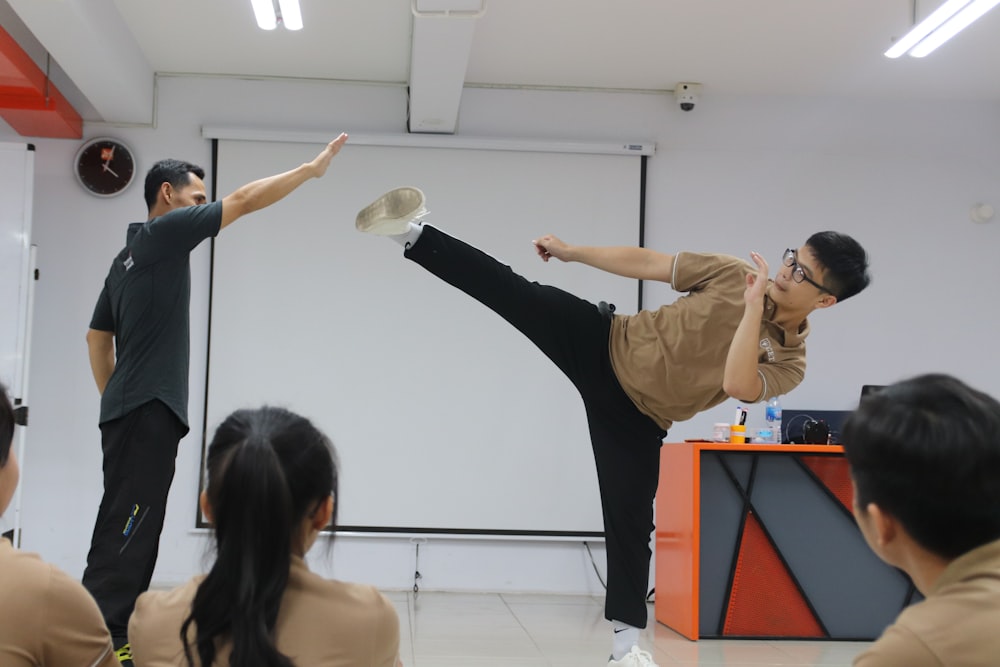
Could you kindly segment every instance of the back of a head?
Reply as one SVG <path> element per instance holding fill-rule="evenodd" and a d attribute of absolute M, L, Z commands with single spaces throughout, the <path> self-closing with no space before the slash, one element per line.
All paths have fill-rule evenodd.
<path fill-rule="evenodd" d="M 857 410 L 846 421 L 842 432 L 845 454 L 849 462 L 860 508 L 872 502 L 899 520 L 910 535 L 926 549 L 949 560 L 1000 537 L 1000 402 L 949 375 L 929 374 L 896 383 L 863 398 Z"/>
<path fill-rule="evenodd" d="M 6 465 L 9 456 L 12 443 L 15 421 L 15 416 L 13 407 L 8 396 L 6 387 L 0 382 L 0 467 Z"/>
<path fill-rule="evenodd" d="M 191 613 L 180 632 L 184 642 L 191 622 L 197 629 L 196 648 L 202 665 L 212 664 L 219 638 L 232 640 L 232 667 L 289 667 L 292 663 L 277 650 L 272 633 L 289 575 L 292 548 L 304 519 L 332 494 L 336 496 L 338 482 L 335 455 L 330 440 L 307 419 L 282 408 L 266 407 L 254 410 L 240 410 L 228 416 L 218 428 L 208 449 L 206 493 L 211 510 L 217 550 L 217 560 L 196 594 Z"/>
<path fill-rule="evenodd" d="M 166 182 L 175 188 L 180 188 L 188 184 L 190 179 L 189 173 L 193 173 L 199 178 L 204 179 L 205 173 L 201 167 L 191 163 L 174 159 L 164 159 L 155 163 L 147 173 L 144 185 L 144 196 L 148 210 L 152 210 L 157 200 L 157 194 L 162 183 Z"/>
<path fill-rule="evenodd" d="M 833 231 L 815 232 L 805 243 L 813 252 L 817 260 L 825 268 L 824 283 L 835 295 L 839 303 L 864 290 L 870 283 L 867 252 L 857 241 L 848 235 Z"/>

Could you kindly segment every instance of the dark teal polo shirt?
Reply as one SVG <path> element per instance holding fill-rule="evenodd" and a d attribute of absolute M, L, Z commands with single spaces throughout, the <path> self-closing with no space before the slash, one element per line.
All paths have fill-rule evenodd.
<path fill-rule="evenodd" d="M 94 310 L 90 328 L 115 333 L 116 365 L 102 396 L 100 424 L 119 418 L 145 403 L 158 399 L 167 405 L 184 424 L 188 425 L 187 411 L 190 346 L 190 252 L 204 240 L 217 235 L 221 227 L 222 201 L 177 209 L 144 223 L 134 223 L 129 226 L 126 246 L 115 257 Z"/>

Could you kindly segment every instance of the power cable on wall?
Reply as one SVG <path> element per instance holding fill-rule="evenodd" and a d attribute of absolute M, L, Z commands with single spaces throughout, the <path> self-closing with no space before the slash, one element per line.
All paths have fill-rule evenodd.
<path fill-rule="evenodd" d="M 597 577 L 605 591 L 607 590 L 607 585 L 602 576 L 597 566 L 588 542 L 584 541 L 583 543 L 589 556 L 592 566 Z M 655 587 L 650 589 L 645 599 L 647 603 L 653 603 L 655 600 Z"/>
<path fill-rule="evenodd" d="M 584 541 L 583 543 L 586 549 L 588 554 L 594 570 L 597 577 L 605 591 L 607 590 L 607 585 L 598 569 L 588 542 Z"/>
<path fill-rule="evenodd" d="M 413 538 L 409 541 L 415 545 L 415 560 L 414 573 L 413 586 L 412 590 L 415 596 L 419 593 L 419 585 L 418 583 L 422 576 L 419 570 L 419 549 L 421 544 L 426 542 L 426 540 L 422 538 Z"/>

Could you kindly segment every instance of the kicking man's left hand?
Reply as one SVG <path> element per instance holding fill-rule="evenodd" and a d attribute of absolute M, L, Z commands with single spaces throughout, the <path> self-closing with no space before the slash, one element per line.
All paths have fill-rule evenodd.
<path fill-rule="evenodd" d="M 762 307 L 765 293 L 767 288 L 769 273 L 769 268 L 765 259 L 758 252 L 751 252 L 751 258 L 757 267 L 757 273 L 751 273 L 746 275 L 746 288 L 744 296 L 747 305 L 758 305 Z"/>

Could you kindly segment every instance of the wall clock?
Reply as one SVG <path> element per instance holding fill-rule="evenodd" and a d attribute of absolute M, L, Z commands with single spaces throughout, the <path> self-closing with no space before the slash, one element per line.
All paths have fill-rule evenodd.
<path fill-rule="evenodd" d="M 100 137 L 87 140 L 77 152 L 74 161 L 74 172 L 78 181 L 90 193 L 96 196 L 107 197 L 118 195 L 127 188 L 134 179 L 136 166 L 133 152 L 127 145 L 118 140 L 106 137 Z"/>

